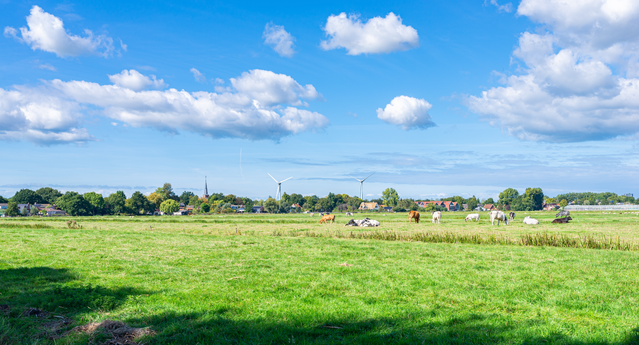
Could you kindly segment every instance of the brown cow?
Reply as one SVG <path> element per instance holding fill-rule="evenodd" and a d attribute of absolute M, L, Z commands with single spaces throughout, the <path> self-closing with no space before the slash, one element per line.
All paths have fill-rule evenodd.
<path fill-rule="evenodd" d="M 419 223 L 420 215 L 420 213 L 416 211 L 410 211 L 408 216 L 409 224 L 413 218 L 415 221 L 415 223 Z"/>
<path fill-rule="evenodd" d="M 329 215 L 325 215 L 321 218 L 320 223 L 320 224 L 328 222 L 334 223 L 335 219 L 335 215 L 331 214 Z"/>
<path fill-rule="evenodd" d="M 568 222 L 573 219 L 569 216 L 566 216 L 568 217 L 554 219 L 552 222 L 553 224 L 558 223 L 568 223 Z"/>

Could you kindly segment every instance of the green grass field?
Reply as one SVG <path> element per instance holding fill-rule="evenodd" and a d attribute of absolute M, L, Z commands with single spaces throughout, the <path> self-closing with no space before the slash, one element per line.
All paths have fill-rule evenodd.
<path fill-rule="evenodd" d="M 510 226 L 492 227 L 485 212 L 480 223 L 464 223 L 465 213 L 445 213 L 441 224 L 431 224 L 429 219 L 409 226 L 406 214 L 366 215 L 383 223 L 380 228 L 347 228 L 342 225 L 352 218 L 337 214 L 337 224 L 320 225 L 308 215 L 252 215 L 173 217 L 99 217 L 75 218 L 83 229 L 68 229 L 64 218 L 16 218 L 0 220 L 0 344 L 113 344 L 113 333 L 99 329 L 93 333 L 74 331 L 74 327 L 107 320 L 121 321 L 131 327 L 148 329 L 147 334 L 135 339 L 138 344 L 599 344 L 639 344 L 639 216 L 635 214 L 576 213 L 571 224 L 549 224 L 555 213 L 529 213 L 542 222 L 539 226 L 522 225 L 523 211 Z M 456 243 L 432 243 L 442 234 L 480 238 L 516 239 L 525 236 L 554 236 L 623 242 L 625 250 L 592 249 L 542 245 L 531 246 L 495 241 L 482 244 Z"/>

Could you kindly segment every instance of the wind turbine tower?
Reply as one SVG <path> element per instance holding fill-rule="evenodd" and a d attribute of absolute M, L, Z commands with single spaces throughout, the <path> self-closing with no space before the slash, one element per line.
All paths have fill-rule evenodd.
<path fill-rule="evenodd" d="M 277 181 L 273 176 L 268 173 L 267 173 L 278 185 L 276 195 L 276 200 L 281 200 L 282 193 L 281 190 L 281 184 L 286 181 L 292 178 L 292 177 L 287 178 L 287 179 L 281 181 Z"/>
<path fill-rule="evenodd" d="M 360 182 L 360 199 L 364 200 L 363 197 L 363 185 L 364 181 L 374 174 L 373 172 L 372 174 L 365 178 L 361 180 L 356 178 L 353 178 Z"/>

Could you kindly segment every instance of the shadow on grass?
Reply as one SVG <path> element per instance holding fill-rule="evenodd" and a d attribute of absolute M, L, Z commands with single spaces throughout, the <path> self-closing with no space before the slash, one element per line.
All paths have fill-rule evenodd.
<path fill-rule="evenodd" d="M 630 345 L 639 344 L 639 329 L 634 330 L 626 339 L 620 342 L 594 342 L 580 341 L 571 336 L 558 334 L 543 337 L 532 335 L 526 325 L 495 326 L 487 317 L 475 315 L 461 319 L 455 319 L 444 322 L 427 322 L 416 320 L 379 318 L 359 321 L 347 320 L 334 320 L 321 322 L 292 320 L 288 322 L 276 322 L 265 320 L 236 320 L 224 315 L 230 310 L 223 309 L 205 314 L 192 313 L 186 314 L 165 314 L 148 318 L 130 319 L 129 323 L 152 327 L 158 333 L 141 340 L 146 344 L 342 344 L 555 344 L 578 345 Z"/>
<path fill-rule="evenodd" d="M 94 312 L 107 312 L 115 309 L 122 305 L 130 296 L 146 293 L 132 288 L 123 288 L 113 289 L 95 285 L 81 284 L 73 273 L 65 269 L 57 269 L 46 267 L 32 267 L 30 268 L 0 269 L 0 344 L 29 343 L 33 340 L 57 335 L 72 326 L 71 319 L 78 321 L 82 315 Z M 55 320 L 55 330 L 45 325 L 52 325 Z"/>

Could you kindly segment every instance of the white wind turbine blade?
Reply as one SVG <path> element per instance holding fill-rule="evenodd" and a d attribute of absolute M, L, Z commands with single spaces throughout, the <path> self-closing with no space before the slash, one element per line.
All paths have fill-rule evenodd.
<path fill-rule="evenodd" d="M 277 181 L 273 176 L 268 173 L 267 174 L 277 183 L 281 183 Z"/>
<path fill-rule="evenodd" d="M 360 182 L 362 182 L 362 180 L 358 179 L 353 177 L 354 179 Z"/>
<path fill-rule="evenodd" d="M 293 177 L 290 177 L 286 179 L 281 181 L 282 182 L 278 182 L 281 183 L 291 179 Z"/>
<path fill-rule="evenodd" d="M 362 180 L 362 183 L 364 181 L 373 175 L 375 173 L 370 174 L 369 176 Z"/>

